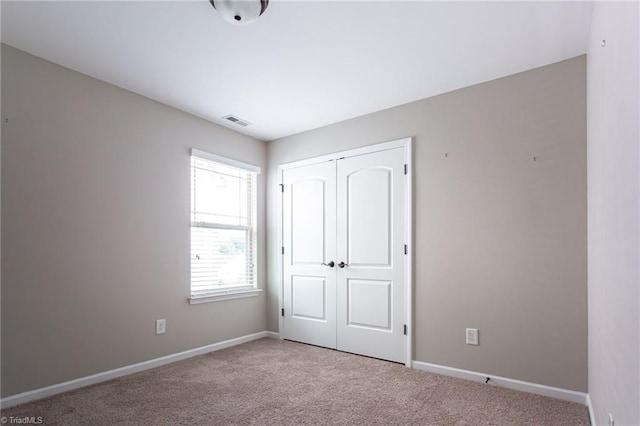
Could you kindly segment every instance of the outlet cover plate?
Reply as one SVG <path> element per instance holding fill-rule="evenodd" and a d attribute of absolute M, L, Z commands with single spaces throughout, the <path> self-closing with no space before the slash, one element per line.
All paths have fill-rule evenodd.
<path fill-rule="evenodd" d="M 156 334 L 164 334 L 166 331 L 166 320 L 164 319 L 158 319 L 160 320 L 156 320 Z"/>
<path fill-rule="evenodd" d="M 466 344 L 471 345 L 479 345 L 478 333 L 478 329 L 472 328 L 466 328 Z"/>

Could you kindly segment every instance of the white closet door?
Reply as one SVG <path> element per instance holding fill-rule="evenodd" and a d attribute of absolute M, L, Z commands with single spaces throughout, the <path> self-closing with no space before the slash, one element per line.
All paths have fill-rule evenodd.
<path fill-rule="evenodd" d="M 324 265 L 336 260 L 336 175 L 335 162 L 326 162 L 319 163 L 285 170 L 283 174 L 284 191 L 283 196 L 283 241 L 285 252 L 283 256 L 284 338 L 336 349 L 336 268 Z"/>
<path fill-rule="evenodd" d="M 404 165 L 404 149 L 400 148 L 337 160 L 337 349 L 398 362 L 406 362 L 406 349 L 404 332 L 405 316 L 405 275 L 404 258 L 406 203 Z M 340 268 L 341 261 L 346 265 Z"/>

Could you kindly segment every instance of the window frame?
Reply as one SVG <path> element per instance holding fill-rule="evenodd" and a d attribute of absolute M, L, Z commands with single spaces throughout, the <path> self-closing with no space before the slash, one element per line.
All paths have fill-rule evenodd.
<path fill-rule="evenodd" d="M 241 298 L 254 297 L 259 295 L 262 291 L 258 286 L 258 270 L 257 266 L 258 238 L 258 221 L 256 216 L 250 219 L 256 224 L 253 226 L 216 224 L 209 222 L 193 221 L 192 211 L 190 206 L 190 242 L 189 246 L 190 254 L 190 272 L 189 276 L 190 290 L 190 295 L 188 299 L 189 304 L 197 304 Z M 192 248 L 191 233 L 194 227 L 200 228 L 223 229 L 244 230 L 256 236 L 252 240 L 255 246 L 252 250 L 255 250 L 254 266 L 255 270 L 255 282 L 251 285 L 228 287 L 224 287 L 200 294 L 193 294 L 193 283 L 191 273 L 191 252 Z M 261 172 L 261 168 L 257 166 L 207 152 L 192 148 L 190 158 L 190 173 L 193 173 L 193 157 L 219 164 L 223 166 L 235 168 L 255 175 L 255 191 L 252 195 L 248 208 L 257 215 L 258 193 L 258 176 Z M 190 194 L 193 194 L 193 187 L 190 187 Z M 194 185 L 191 181 L 190 185 Z"/>

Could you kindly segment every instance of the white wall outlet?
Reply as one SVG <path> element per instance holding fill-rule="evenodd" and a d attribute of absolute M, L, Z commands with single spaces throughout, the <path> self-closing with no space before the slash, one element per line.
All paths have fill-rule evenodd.
<path fill-rule="evenodd" d="M 472 328 L 466 328 L 466 344 L 471 345 L 477 345 L 479 344 L 478 335 L 478 329 Z"/>
<path fill-rule="evenodd" d="M 608 413 L 608 425 L 611 426 L 615 426 L 614 423 L 614 421 L 612 413 Z"/>
<path fill-rule="evenodd" d="M 158 319 L 160 320 L 156 320 L 156 334 L 164 334 L 166 331 L 166 320 L 164 319 Z"/>

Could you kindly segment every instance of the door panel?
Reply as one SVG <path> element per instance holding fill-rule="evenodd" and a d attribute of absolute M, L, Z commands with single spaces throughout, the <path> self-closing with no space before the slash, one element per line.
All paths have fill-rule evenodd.
<path fill-rule="evenodd" d="M 319 178 L 310 178 L 291 183 L 291 245 L 292 263 L 297 265 L 306 264 L 317 265 L 323 263 L 325 251 L 325 238 L 326 234 L 325 225 L 326 213 L 325 208 L 326 180 Z"/>
<path fill-rule="evenodd" d="M 335 259 L 336 242 L 335 207 L 335 162 L 324 162 L 316 164 L 285 170 L 283 174 L 284 193 L 283 198 L 283 240 L 285 251 L 283 258 L 283 292 L 285 312 L 283 330 L 284 338 L 331 348 L 336 348 L 336 297 L 335 288 L 336 278 L 335 269 L 324 265 Z"/>
<path fill-rule="evenodd" d="M 392 169 L 385 167 L 376 167 L 359 170 L 346 177 L 347 193 L 346 219 L 347 223 L 347 263 L 353 267 L 364 266 L 391 267 L 391 259 L 392 249 L 391 244 L 392 232 L 391 213 L 390 209 L 392 192 Z"/>
<path fill-rule="evenodd" d="M 292 276 L 292 296 L 291 313 L 292 317 L 296 318 L 326 321 L 326 281 L 324 277 L 310 277 Z"/>
<path fill-rule="evenodd" d="M 404 332 L 405 316 L 405 274 L 404 261 L 406 194 L 405 196 L 404 148 L 390 150 L 337 160 L 337 262 L 343 262 L 347 265 L 337 270 L 337 349 L 404 363 L 406 357 Z"/>
<path fill-rule="evenodd" d="M 392 294 L 392 283 L 389 281 L 367 280 L 347 280 L 347 298 L 348 296 L 347 309 L 348 325 L 353 326 L 378 329 L 379 330 L 391 330 Z"/>

